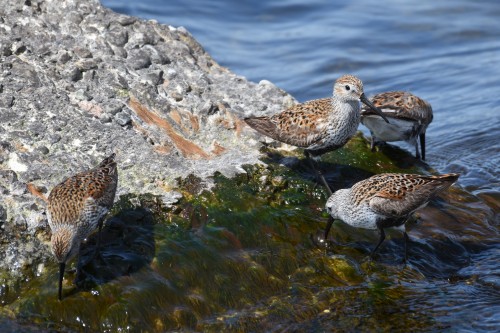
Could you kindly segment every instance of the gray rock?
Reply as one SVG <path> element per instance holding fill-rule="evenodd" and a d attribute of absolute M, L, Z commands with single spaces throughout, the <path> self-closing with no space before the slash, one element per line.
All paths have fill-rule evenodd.
<path fill-rule="evenodd" d="M 124 112 L 118 112 L 114 117 L 117 123 L 122 126 L 128 125 L 131 121 L 131 116 Z"/>
<path fill-rule="evenodd" d="M 259 163 L 259 136 L 243 124 L 241 118 L 253 114 L 260 115 L 278 112 L 294 100 L 270 82 L 252 83 L 218 65 L 185 28 L 176 28 L 115 13 L 102 7 L 98 0 L 68 0 L 54 1 L 38 0 L 29 4 L 23 1 L 0 1 L 0 84 L 2 88 L 0 95 L 0 189 L 2 200 L 0 204 L 0 272 L 18 276 L 27 266 L 43 262 L 52 256 L 44 242 L 48 242 L 50 234 L 46 224 L 45 203 L 28 191 L 27 183 L 49 190 L 68 176 L 94 166 L 105 156 L 112 152 L 116 152 L 120 178 L 117 196 L 147 194 L 157 195 L 165 205 L 173 205 L 180 197 L 180 193 L 167 190 L 178 187 L 177 180 L 194 173 L 209 188 L 217 171 L 229 177 L 244 172 L 241 165 Z"/>
<path fill-rule="evenodd" d="M 1 95 L 0 98 L 0 108 L 8 108 L 12 107 L 12 106 L 14 102 L 14 97 L 11 95 Z"/>
<path fill-rule="evenodd" d="M 6 221 L 7 217 L 7 213 L 5 209 L 5 208 L 2 207 L 2 205 L 0 205 L 0 224 L 4 223 Z"/>
<path fill-rule="evenodd" d="M 83 59 L 79 60 L 74 64 L 82 71 L 87 71 L 92 69 L 96 69 L 101 61 L 101 59 L 99 58 L 92 58 L 90 59 Z"/>
<path fill-rule="evenodd" d="M 72 57 L 70 53 L 69 52 L 65 50 L 62 50 L 58 53 L 57 62 L 59 62 L 60 64 L 64 64 L 68 62 Z"/>
<path fill-rule="evenodd" d="M 3 40 L 1 41 L 0 42 L 0 55 L 5 56 L 10 56 L 12 53 L 12 45 L 9 41 Z"/>
<path fill-rule="evenodd" d="M 58 134 L 51 134 L 48 139 L 48 141 L 50 144 L 54 144 L 60 141 L 61 140 L 61 136 Z"/>
<path fill-rule="evenodd" d="M 143 50 L 132 50 L 128 53 L 128 57 L 127 62 L 130 66 L 132 68 L 136 70 L 149 67 L 152 64 L 151 59 L 148 53 Z"/>
<path fill-rule="evenodd" d="M 128 41 L 128 34 L 127 30 L 122 28 L 121 26 L 117 26 L 115 25 L 114 27 L 110 29 L 107 33 L 107 38 L 108 42 L 116 46 L 124 46 Z"/>
<path fill-rule="evenodd" d="M 73 51 L 78 57 L 83 58 L 92 58 L 92 54 L 91 51 L 86 48 L 78 46 L 77 47 L 73 49 Z"/>
<path fill-rule="evenodd" d="M 44 155 L 47 155 L 49 153 L 49 149 L 45 146 L 40 146 L 41 147 L 37 147 L 35 150 L 39 152 Z"/>
<path fill-rule="evenodd" d="M 82 73 L 79 68 L 75 67 L 69 67 L 71 68 L 67 68 L 62 75 L 65 78 L 69 81 L 75 82 L 81 79 L 82 79 Z"/>
<path fill-rule="evenodd" d="M 161 83 L 163 79 L 163 71 L 161 70 L 153 70 L 142 75 L 142 80 L 152 85 L 157 85 Z"/>
<path fill-rule="evenodd" d="M 1 181 L 5 184 L 12 184 L 15 182 L 17 182 L 18 178 L 17 173 L 12 170 L 0 170 L 0 181 Z"/>
<path fill-rule="evenodd" d="M 118 101 L 113 101 L 115 102 L 108 103 L 105 108 L 106 112 L 112 115 L 115 115 L 123 109 L 124 105 L 124 104 Z"/>

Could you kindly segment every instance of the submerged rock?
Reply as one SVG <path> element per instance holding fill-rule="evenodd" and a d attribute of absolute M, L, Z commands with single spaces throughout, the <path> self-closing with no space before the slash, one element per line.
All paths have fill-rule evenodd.
<path fill-rule="evenodd" d="M 187 30 L 118 14 L 101 6 L 98 0 L 35 1 L 3 1 L 0 5 L 0 168 L 0 244 L 0 269 L 18 274 L 36 259 L 48 260 L 47 234 L 38 240 L 36 232 L 47 230 L 44 203 L 27 190 L 26 184 L 31 183 L 44 189 L 46 196 L 52 187 L 70 175 L 93 166 L 106 155 L 115 152 L 120 171 L 119 195 L 149 193 L 171 198 L 170 191 L 177 186 L 177 179 L 194 173 L 210 186 L 210 178 L 217 170 L 228 177 L 242 172 L 241 165 L 258 163 L 258 141 L 242 139 L 246 130 L 240 118 L 260 111 L 255 102 L 265 103 L 267 112 L 276 112 L 292 99 L 286 93 L 269 82 L 264 89 L 218 65 Z"/>

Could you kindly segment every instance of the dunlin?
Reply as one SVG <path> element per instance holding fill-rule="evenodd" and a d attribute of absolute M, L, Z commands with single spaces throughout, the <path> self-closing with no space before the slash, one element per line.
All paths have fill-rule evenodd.
<path fill-rule="evenodd" d="M 380 233 L 379 242 L 370 254 L 373 255 L 385 239 L 384 228 L 395 227 L 403 227 L 405 242 L 405 261 L 407 257 L 406 245 L 407 247 L 408 236 L 403 226 L 412 213 L 428 204 L 432 197 L 451 186 L 458 178 L 460 174 L 448 174 L 433 176 L 428 176 L 413 174 L 399 174 L 387 173 L 373 176 L 357 183 L 349 189 L 342 189 L 337 191 L 327 200 L 326 208 L 331 217 L 326 227 L 324 236 L 326 240 L 334 219 L 339 219 L 353 227 L 369 229 L 378 229 Z"/>
<path fill-rule="evenodd" d="M 314 100 L 299 104 L 272 116 L 253 117 L 245 118 L 245 122 L 260 133 L 278 141 L 306 149 L 304 153 L 311 162 L 318 176 L 331 195 L 331 191 L 323 176 L 310 157 L 316 157 L 344 146 L 356 132 L 360 121 L 360 101 L 371 107 L 374 111 L 387 121 L 386 116 L 365 97 L 362 81 L 353 75 L 344 75 L 337 79 L 333 87 L 333 97 Z"/>
<path fill-rule="evenodd" d="M 118 178 L 117 166 L 114 160 L 115 153 L 103 160 L 97 167 L 68 178 L 53 188 L 48 198 L 48 221 L 52 232 L 51 243 L 52 251 L 60 265 L 58 298 L 62 300 L 62 284 L 65 267 L 68 261 L 78 253 L 81 242 L 85 239 L 97 228 L 101 231 L 103 220 L 113 203 L 117 186 Z"/>
<path fill-rule="evenodd" d="M 433 119 L 433 114 L 431 105 L 424 100 L 408 92 L 399 91 L 381 93 L 374 96 L 370 99 L 372 103 L 382 111 L 386 117 L 390 119 L 390 124 L 386 123 L 381 119 L 380 115 L 374 113 L 371 109 L 363 108 L 361 115 L 361 122 L 371 131 L 371 147 L 373 151 L 377 143 L 383 142 L 406 141 L 415 146 L 416 153 L 416 157 L 425 160 L 425 137 L 426 129 Z M 420 145 L 421 155 L 419 151 L 417 137 L 420 137 Z"/>

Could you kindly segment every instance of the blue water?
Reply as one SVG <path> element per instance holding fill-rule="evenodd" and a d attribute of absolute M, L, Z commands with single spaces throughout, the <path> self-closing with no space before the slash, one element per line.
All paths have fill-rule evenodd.
<path fill-rule="evenodd" d="M 458 172 L 462 174 L 458 184 L 489 202 L 494 211 L 489 210 L 493 243 L 498 243 L 498 212 L 500 193 L 499 167 L 500 159 L 500 4 L 497 0 L 487 1 L 396 1 L 375 2 L 363 0 L 357 1 L 260 1 L 144 0 L 140 2 L 109 0 L 102 0 L 104 5 L 120 12 L 148 19 L 154 19 L 168 25 L 186 27 L 214 58 L 218 63 L 255 82 L 266 79 L 292 94 L 297 100 L 302 101 L 329 96 L 334 79 L 345 73 L 355 74 L 363 80 L 367 95 L 390 90 L 408 90 L 430 102 L 434 111 L 434 120 L 427 131 L 427 163 L 439 173 Z M 443 295 L 427 300 L 446 330 L 454 327 L 460 331 L 495 331 L 500 326 L 500 314 L 498 247 L 493 247 L 472 257 L 463 274 L 477 277 L 487 287 L 485 292 L 475 286 L 468 292 L 464 284 L 432 283 L 425 281 L 420 290 L 429 289 L 429 295 L 439 290 Z M 401 147 L 414 150 L 402 143 Z M 454 326 L 457 320 L 461 323 L 459 327 Z M 416 302 L 415 309 L 423 305 Z"/>
<path fill-rule="evenodd" d="M 175 26 L 185 26 L 216 60 L 236 73 L 256 82 L 266 78 L 287 91 L 300 101 L 330 96 L 333 81 L 341 74 L 352 73 L 363 79 L 367 95 L 389 90 L 408 90 L 429 101 L 433 105 L 434 119 L 427 132 L 428 163 L 439 172 L 461 172 L 460 184 L 475 193 L 500 191 L 499 170 L 500 154 L 500 4 L 496 1 L 387 1 L 382 5 L 367 0 L 355 1 L 258 1 L 146 0 L 141 2 L 104 0 L 102 4 L 117 11 Z"/>

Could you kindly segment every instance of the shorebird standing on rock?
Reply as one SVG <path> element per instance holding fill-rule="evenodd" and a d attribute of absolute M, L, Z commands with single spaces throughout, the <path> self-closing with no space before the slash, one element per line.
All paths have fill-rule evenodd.
<path fill-rule="evenodd" d="M 404 174 L 387 173 L 376 175 L 357 183 L 349 189 L 342 189 L 337 191 L 327 200 L 326 209 L 331 216 L 325 230 L 324 237 L 326 241 L 334 219 L 339 219 L 354 227 L 368 229 L 378 229 L 380 233 L 379 242 L 370 254 L 373 255 L 385 239 L 384 228 L 403 226 L 412 213 L 428 204 L 431 198 L 450 187 L 458 178 L 460 174 L 446 174 L 434 176 L 427 176 L 415 174 Z M 405 246 L 405 261 L 407 257 L 407 247 L 408 235 L 404 230 Z"/>
<path fill-rule="evenodd" d="M 345 145 L 356 132 L 360 121 L 360 101 L 366 104 L 387 121 L 386 116 L 365 97 L 361 80 L 351 75 L 344 75 L 337 79 L 333 87 L 333 96 L 329 98 L 318 99 L 299 104 L 272 116 L 254 117 L 244 118 L 245 122 L 260 133 L 278 141 L 305 149 L 304 154 L 310 161 L 320 180 L 330 194 L 332 193 L 330 188 L 319 169 L 311 158 L 318 157 L 326 153 L 337 149 Z"/>
<path fill-rule="evenodd" d="M 99 250 L 100 240 L 100 233 L 104 218 L 113 204 L 117 186 L 118 178 L 117 166 L 114 160 L 115 153 L 106 158 L 96 167 L 87 171 L 79 173 L 65 180 L 53 188 L 48 198 L 48 221 L 52 232 L 51 241 L 52 251 L 60 265 L 58 298 L 62 300 L 62 284 L 66 263 L 79 252 L 81 242 L 85 239 L 98 227 L 99 231 L 97 250 Z"/>
<path fill-rule="evenodd" d="M 415 146 L 416 154 L 416 158 L 421 158 L 425 161 L 425 137 L 426 129 L 433 119 L 433 113 L 431 105 L 424 100 L 408 92 L 399 91 L 380 93 L 370 98 L 371 102 L 382 111 L 385 116 L 391 120 L 389 124 L 385 123 L 378 114 L 367 108 L 363 108 L 361 115 L 361 122 L 371 131 L 371 149 L 374 151 L 376 143 L 381 142 L 406 141 Z M 419 151 L 417 137 L 419 136 L 421 155 Z"/>

